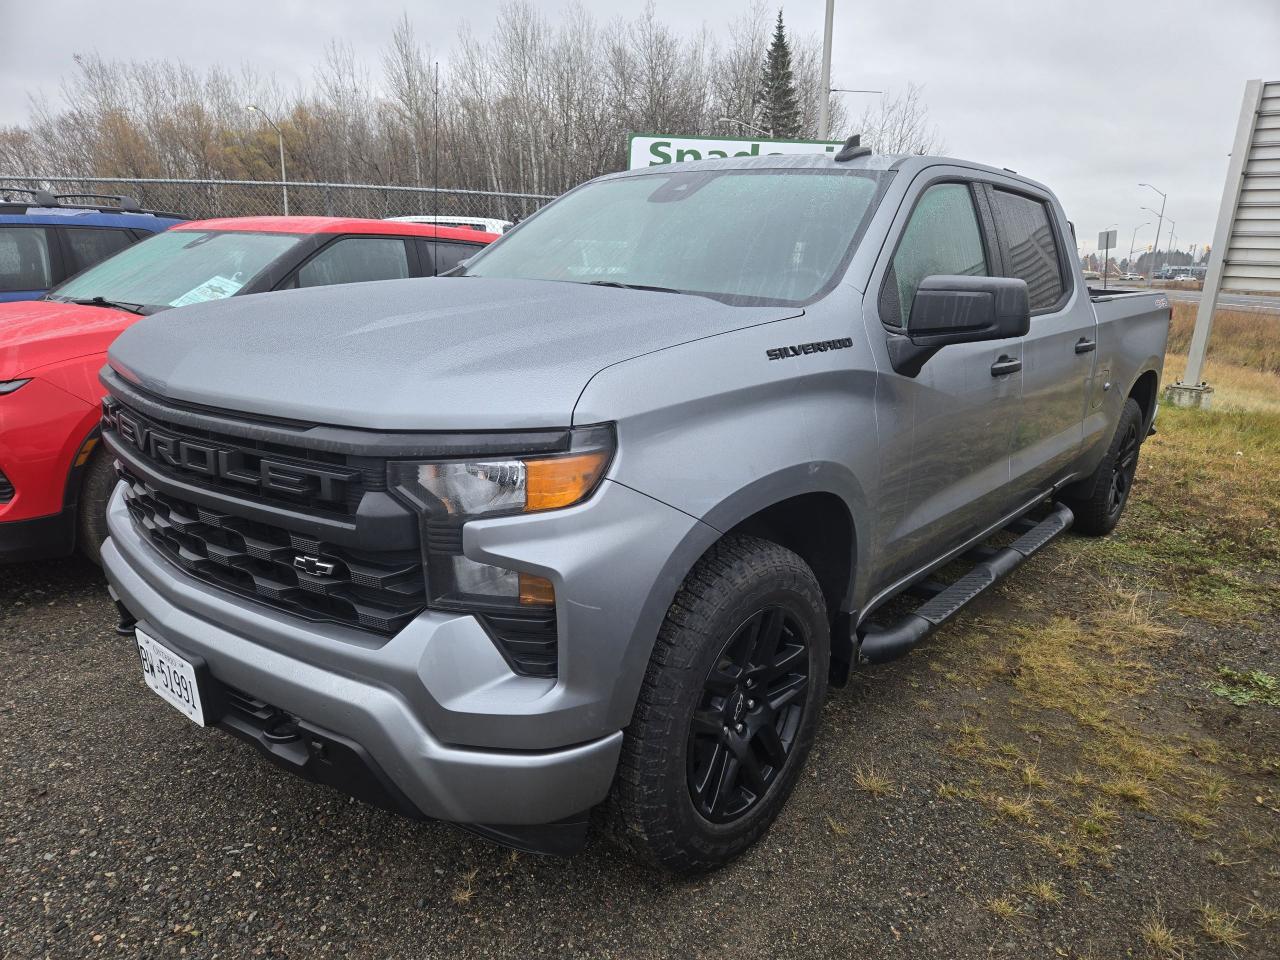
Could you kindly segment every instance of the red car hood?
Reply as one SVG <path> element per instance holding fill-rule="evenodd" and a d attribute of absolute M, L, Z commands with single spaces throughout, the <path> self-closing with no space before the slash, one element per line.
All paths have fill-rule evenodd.
<path fill-rule="evenodd" d="M 0 381 L 15 379 L 32 370 L 52 363 L 105 352 L 116 337 L 140 317 L 117 309 L 41 300 L 0 304 Z"/>

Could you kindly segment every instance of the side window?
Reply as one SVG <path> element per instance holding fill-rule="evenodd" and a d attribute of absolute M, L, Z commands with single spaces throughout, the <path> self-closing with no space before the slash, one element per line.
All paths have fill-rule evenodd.
<path fill-rule="evenodd" d="M 1008 249 L 1012 276 L 1027 281 L 1031 311 L 1050 308 L 1060 300 L 1065 288 L 1058 249 L 1046 203 L 1025 196 L 996 189 L 993 193 L 993 201 L 999 232 Z"/>
<path fill-rule="evenodd" d="M 392 238 L 372 238 L 354 237 L 336 241 L 322 250 L 298 270 L 295 283 L 289 283 L 284 286 L 310 287 L 333 284 L 405 278 L 410 276 L 406 246 L 403 240 Z"/>
<path fill-rule="evenodd" d="M 457 266 L 459 262 L 472 256 L 482 249 L 480 245 L 455 242 L 432 242 L 431 247 L 431 253 L 435 267 L 434 273 L 438 275 L 443 274 Z"/>
<path fill-rule="evenodd" d="M 892 265 L 881 294 L 880 309 L 882 321 L 891 326 L 905 326 L 917 290 L 922 280 L 932 275 L 989 275 L 982 235 L 969 186 L 959 183 L 941 183 L 928 188 L 919 200 L 903 233 L 893 258 Z"/>
<path fill-rule="evenodd" d="M 68 274 L 75 274 L 109 257 L 132 244 L 134 240 L 126 230 L 118 229 L 75 227 L 62 228 L 69 255 Z"/>
<path fill-rule="evenodd" d="M 49 244 L 49 230 L 42 228 L 19 226 L 0 226 L 0 292 L 32 291 L 46 289 L 52 285 L 52 271 Z"/>

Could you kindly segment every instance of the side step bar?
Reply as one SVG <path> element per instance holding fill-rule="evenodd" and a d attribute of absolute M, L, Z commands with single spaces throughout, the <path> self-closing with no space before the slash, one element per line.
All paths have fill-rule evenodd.
<path fill-rule="evenodd" d="M 867 624 L 858 630 L 858 661 L 865 664 L 883 663 L 903 656 L 980 594 L 1072 526 L 1074 516 L 1070 508 L 1056 503 L 1049 515 L 1038 523 L 1023 520 L 1017 521 L 1008 528 L 1022 534 L 1015 542 L 999 550 L 986 549 L 975 551 L 979 559 L 969 572 L 953 583 L 937 591 L 933 581 L 926 581 L 924 592 L 929 598 L 917 609 L 889 626 Z"/>

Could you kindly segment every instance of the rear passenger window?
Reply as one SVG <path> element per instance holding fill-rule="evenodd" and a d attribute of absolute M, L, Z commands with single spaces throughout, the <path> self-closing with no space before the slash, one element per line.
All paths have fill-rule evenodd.
<path fill-rule="evenodd" d="M 903 233 L 881 294 L 880 311 L 882 322 L 892 326 L 905 326 L 917 290 L 924 278 L 935 275 L 989 276 L 983 241 L 969 186 L 958 183 L 942 183 L 928 188 L 919 200 Z"/>
<path fill-rule="evenodd" d="M 298 270 L 296 284 L 301 287 L 404 278 L 410 276 L 406 247 L 403 240 L 390 238 L 357 238 L 340 239 L 321 251 Z"/>
<path fill-rule="evenodd" d="M 472 256 L 481 249 L 480 245 L 460 243 L 433 242 L 431 246 L 436 275 L 443 274 L 457 266 L 463 260 Z"/>
<path fill-rule="evenodd" d="M 123 230 L 78 227 L 64 227 L 63 233 L 68 242 L 70 256 L 69 273 L 75 274 L 103 260 L 130 245 L 134 242 L 132 236 Z"/>
<path fill-rule="evenodd" d="M 997 189 L 993 191 L 995 212 L 999 232 L 1010 256 L 1012 276 L 1027 282 L 1031 311 L 1051 308 L 1061 299 L 1064 289 L 1060 257 L 1046 204 L 1039 200 Z"/>
<path fill-rule="evenodd" d="M 52 272 L 49 248 L 49 231 L 43 228 L 20 226 L 0 226 L 0 292 L 34 291 L 46 289 L 52 285 Z"/>

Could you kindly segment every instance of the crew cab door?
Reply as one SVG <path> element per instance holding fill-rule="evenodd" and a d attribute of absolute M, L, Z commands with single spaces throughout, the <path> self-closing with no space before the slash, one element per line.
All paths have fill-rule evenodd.
<path fill-rule="evenodd" d="M 1050 198 L 1021 184 L 996 182 L 983 185 L 992 210 L 1003 275 L 1023 279 L 1027 284 L 1031 310 L 1031 328 L 1023 343 L 1022 400 L 1012 444 L 1011 465 L 1014 498 L 1027 498 L 1048 490 L 1072 468 L 1081 451 L 1087 392 L 1097 356 L 1096 318 L 1086 290 L 1075 290 L 1075 273 L 1067 260 L 1068 236 L 1062 232 L 1065 222 Z"/>
<path fill-rule="evenodd" d="M 876 399 L 882 449 L 881 472 L 886 494 L 877 532 L 883 564 L 877 564 L 876 586 L 883 586 L 939 556 L 977 530 L 995 521 L 1008 507 L 1012 434 L 1022 393 L 1020 338 L 957 344 L 941 347 L 914 376 L 896 372 L 877 348 L 881 372 Z M 904 328 L 921 281 L 935 275 L 997 276 L 999 267 L 987 211 L 979 186 L 960 174 L 934 176 L 908 193 L 868 287 L 866 305 L 880 323 L 867 322 L 873 345 Z"/>

